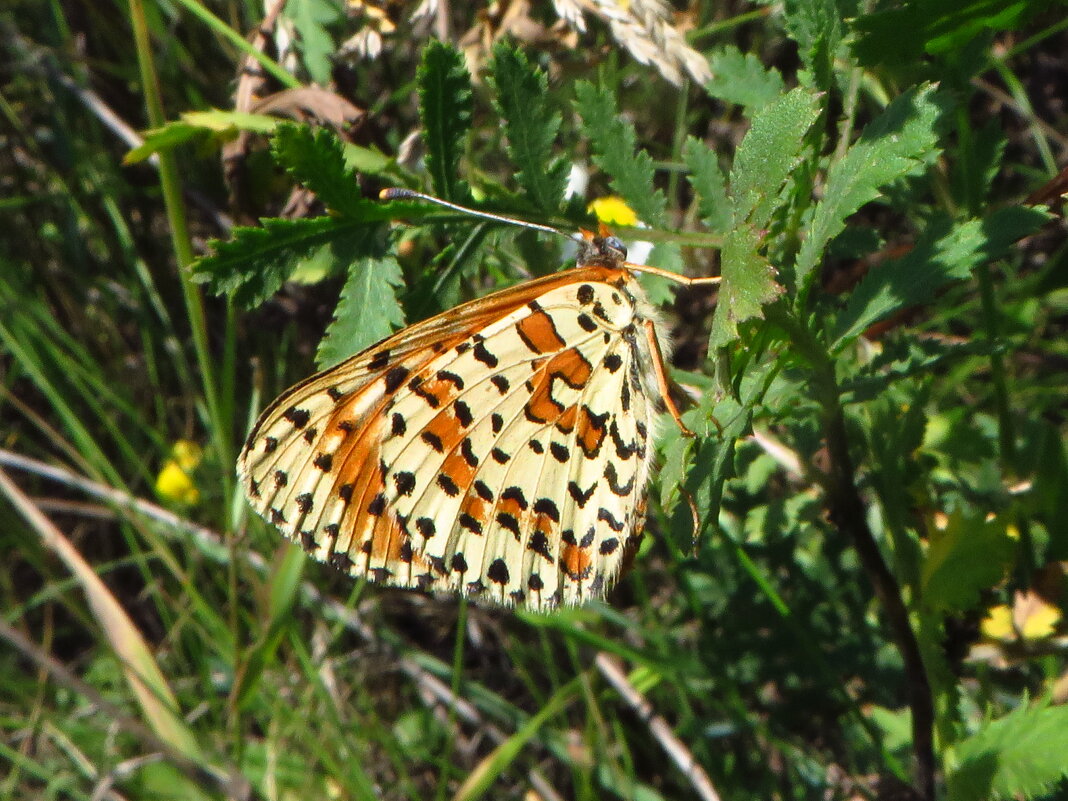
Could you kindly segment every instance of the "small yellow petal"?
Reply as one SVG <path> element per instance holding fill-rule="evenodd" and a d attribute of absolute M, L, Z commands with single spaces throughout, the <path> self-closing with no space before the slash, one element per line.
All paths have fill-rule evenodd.
<path fill-rule="evenodd" d="M 193 505 L 199 501 L 200 495 L 188 474 L 175 460 L 167 460 L 156 479 L 156 491 L 161 498 L 176 503 L 187 505 Z"/>
<path fill-rule="evenodd" d="M 980 629 L 983 636 L 988 639 L 999 640 L 1014 640 L 1015 634 L 1012 623 L 1012 611 L 1008 605 L 999 605 L 990 609 L 986 618 L 980 623 Z"/>
<path fill-rule="evenodd" d="M 599 221 L 607 225 L 615 225 L 632 227 L 638 225 L 638 218 L 635 212 L 618 196 L 607 196 L 593 201 L 589 204 L 588 211 L 593 212 Z"/>
<path fill-rule="evenodd" d="M 1048 603 L 1036 593 L 1028 591 L 1017 594 L 1014 606 L 1014 622 L 1022 637 L 1029 640 L 1041 639 L 1053 635 L 1056 625 L 1061 620 L 1061 611 L 1056 607 Z"/>
<path fill-rule="evenodd" d="M 172 447 L 172 456 L 181 469 L 188 472 L 193 470 L 201 463 L 203 456 L 203 452 L 201 448 L 197 443 L 187 440 L 177 440 Z"/>

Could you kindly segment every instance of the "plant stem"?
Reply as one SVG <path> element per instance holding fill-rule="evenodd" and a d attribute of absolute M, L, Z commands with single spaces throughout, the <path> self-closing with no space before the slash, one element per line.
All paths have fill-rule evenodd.
<path fill-rule="evenodd" d="M 776 314 L 776 321 L 787 329 L 795 346 L 811 362 L 813 386 L 822 411 L 822 423 L 829 461 L 828 471 L 821 477 L 829 521 L 850 538 L 877 597 L 883 608 L 893 637 L 904 663 L 909 707 L 911 711 L 916 783 L 919 796 L 927 801 L 934 801 L 936 764 L 934 754 L 933 731 L 935 716 L 931 688 L 918 640 L 912 628 L 899 584 L 887 565 L 867 521 L 864 504 L 855 481 L 855 473 L 834 362 L 810 331 L 787 314 Z"/>
<path fill-rule="evenodd" d="M 233 463 L 231 427 L 220 399 L 208 342 L 206 318 L 199 290 L 192 281 L 189 267 L 194 258 L 189 235 L 176 164 L 172 152 L 162 148 L 159 152 L 159 175 L 162 194 L 195 351 L 202 378 L 203 389 L 212 431 L 210 437 L 222 468 L 221 475 L 225 497 L 229 497 L 232 481 L 229 466 Z M 166 123 L 158 80 L 154 66 L 150 38 L 142 0 L 130 0 L 130 16 L 135 42 L 149 125 L 157 128 Z"/>

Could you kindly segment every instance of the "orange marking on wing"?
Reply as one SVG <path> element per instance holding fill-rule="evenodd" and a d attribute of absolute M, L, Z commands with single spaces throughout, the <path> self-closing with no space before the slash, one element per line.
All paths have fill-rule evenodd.
<path fill-rule="evenodd" d="M 592 373 L 591 365 L 578 350 L 570 349 L 554 356 L 546 365 L 546 369 L 551 377 L 558 377 L 565 381 L 571 388 L 576 389 L 584 388 Z"/>
<path fill-rule="evenodd" d="M 560 564 L 568 578 L 577 581 L 587 578 L 591 570 L 591 558 L 588 550 L 572 544 L 565 544 L 562 550 L 560 558 Z"/>
<path fill-rule="evenodd" d="M 375 523 L 376 517 L 367 513 L 368 505 L 385 489 L 384 480 L 379 463 L 377 441 L 367 437 L 358 437 L 344 450 L 344 457 L 340 462 L 332 490 L 333 500 L 345 502 L 340 494 L 343 487 L 348 499 L 348 506 L 340 520 L 341 529 L 335 549 L 338 552 L 348 552 L 355 558 L 354 553 L 367 538 Z"/>
<path fill-rule="evenodd" d="M 570 434 L 574 429 L 576 421 L 577 409 L 577 405 L 572 405 L 563 412 L 556 421 L 557 428 L 564 434 Z"/>
<path fill-rule="evenodd" d="M 476 468 L 468 463 L 459 450 L 454 450 L 447 456 L 442 465 L 440 473 L 449 477 L 460 491 L 465 491 L 471 484 L 474 479 Z"/>
<path fill-rule="evenodd" d="M 454 383 L 448 381 L 435 378 L 431 378 L 423 381 L 419 384 L 417 394 L 428 399 L 433 399 L 433 408 L 440 408 L 445 406 L 458 396 L 458 389 Z"/>
<path fill-rule="evenodd" d="M 436 438 L 441 443 L 443 451 L 452 451 L 465 438 L 465 432 L 454 411 L 451 406 L 437 414 L 423 430 L 424 433 Z"/>
<path fill-rule="evenodd" d="M 543 373 L 537 377 L 530 397 L 525 406 L 525 410 L 528 418 L 535 422 L 548 423 L 558 418 L 564 411 L 564 406 L 551 397 L 551 377 Z"/>
<path fill-rule="evenodd" d="M 525 514 L 522 506 L 516 499 L 510 498 L 505 498 L 498 501 L 497 511 L 510 515 L 520 522 L 521 528 L 524 515 Z"/>
<path fill-rule="evenodd" d="M 522 319 L 516 325 L 517 331 L 524 342 L 530 349 L 537 353 L 555 352 L 565 347 L 565 343 L 559 335 L 550 316 L 543 311 L 537 311 Z"/>
<path fill-rule="evenodd" d="M 587 408 L 583 406 L 579 414 L 577 440 L 587 458 L 591 457 L 599 451 L 606 434 L 606 427 L 597 425 Z"/>
<path fill-rule="evenodd" d="M 484 526 L 486 524 L 490 510 L 487 502 L 479 496 L 469 494 L 464 499 L 460 508 L 460 515 L 465 514 L 471 517 L 475 521 Z"/>
<path fill-rule="evenodd" d="M 368 565 L 372 567 L 393 565 L 400 561 L 401 552 L 404 542 L 410 539 L 400 528 L 395 519 L 390 514 L 383 514 L 375 519 L 375 523 L 371 533 L 371 546 Z"/>

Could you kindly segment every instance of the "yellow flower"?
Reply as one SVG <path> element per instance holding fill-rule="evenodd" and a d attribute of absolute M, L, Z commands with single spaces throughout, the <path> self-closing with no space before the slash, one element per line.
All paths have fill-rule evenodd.
<path fill-rule="evenodd" d="M 1025 640 L 1039 640 L 1053 636 L 1062 616 L 1060 609 L 1046 602 L 1041 596 L 1031 591 L 1019 592 L 1015 594 L 1013 606 L 999 605 L 992 608 L 980 625 L 981 633 L 988 639 L 1006 641 L 1012 641 L 1021 638 Z"/>
<path fill-rule="evenodd" d="M 194 505 L 200 500 L 200 494 L 191 477 L 190 473 L 198 466 L 202 459 L 202 449 L 196 443 L 186 440 L 179 440 L 172 446 L 172 457 L 165 462 L 157 477 L 155 487 L 157 494 L 165 500 L 182 505 Z"/>
<path fill-rule="evenodd" d="M 607 225 L 634 227 L 639 223 L 636 213 L 619 196 L 608 196 L 592 201 L 588 207 L 588 211 L 593 212 L 599 221 Z"/>
<path fill-rule="evenodd" d="M 184 471 L 192 471 L 199 465 L 203 457 L 203 452 L 201 447 L 197 443 L 187 440 L 177 440 L 172 447 L 172 457 Z"/>
<path fill-rule="evenodd" d="M 1008 605 L 1001 604 L 990 609 L 985 619 L 980 623 L 981 634 L 988 639 L 997 640 L 1010 640 L 1014 638 L 1015 634 L 1012 623 L 1012 611 Z"/>

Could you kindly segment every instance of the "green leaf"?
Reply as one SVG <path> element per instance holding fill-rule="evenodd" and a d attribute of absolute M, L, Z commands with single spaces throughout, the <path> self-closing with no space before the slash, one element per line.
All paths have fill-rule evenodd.
<path fill-rule="evenodd" d="M 725 236 L 721 253 L 721 282 L 710 334 L 710 349 L 722 347 L 738 337 L 737 324 L 750 319 L 763 317 L 762 306 L 776 299 L 783 290 L 775 280 L 775 270 L 765 257 L 757 252 L 762 240 L 761 234 L 753 225 L 745 224 L 736 227 Z"/>
<path fill-rule="evenodd" d="M 332 322 L 318 348 L 316 359 L 319 369 L 326 369 L 389 335 L 404 324 L 404 315 L 395 291 L 404 286 L 403 275 L 396 259 L 390 255 L 379 257 L 365 257 L 357 260 L 350 268 L 348 278 L 343 288 Z"/>
<path fill-rule="evenodd" d="M 228 242 L 213 242 L 214 255 L 199 259 L 192 267 L 194 280 L 207 285 L 213 293 L 230 293 L 238 305 L 249 308 L 259 305 L 276 292 L 294 271 L 319 248 L 330 245 L 346 253 L 348 258 L 355 258 L 367 252 L 375 238 L 380 225 L 330 217 L 292 220 L 274 219 L 262 220 L 263 227 L 238 227 L 233 230 L 233 239 Z"/>
<path fill-rule="evenodd" d="M 984 801 L 991 798 L 1032 798 L 1045 794 L 1068 775 L 1068 706 L 1050 706 L 1045 702 L 1032 707 L 1021 706 L 1003 718 L 985 723 L 979 731 L 951 748 L 947 762 L 955 767 L 946 772 L 949 801 Z"/>
<path fill-rule="evenodd" d="M 787 0 L 784 4 L 784 21 L 787 34 L 798 44 L 798 53 L 806 70 L 799 77 L 803 85 L 814 86 L 822 91 L 832 90 L 835 77 L 835 60 L 847 55 L 840 52 L 843 36 L 843 20 L 855 16 L 857 12 L 857 3 L 853 0 Z"/>
<path fill-rule="evenodd" d="M 157 152 L 190 142 L 206 135 L 215 135 L 223 138 L 234 135 L 241 130 L 269 135 L 280 123 L 279 119 L 265 115 L 212 109 L 207 111 L 185 112 L 180 115 L 180 119 L 143 133 L 144 140 L 142 144 L 130 150 L 123 158 L 123 164 L 128 165 L 141 162 Z"/>
<path fill-rule="evenodd" d="M 941 109 L 933 99 L 934 87 L 927 86 L 898 96 L 878 118 L 868 125 L 859 140 L 829 169 L 823 198 L 816 207 L 805 240 L 800 248 L 795 269 L 799 285 L 804 286 L 826 245 L 845 228 L 845 218 L 879 196 L 879 189 L 904 176 L 919 171 L 925 161 L 934 155 L 937 142 L 935 127 Z"/>
<path fill-rule="evenodd" d="M 331 81 L 331 56 L 337 49 L 333 39 L 326 26 L 333 24 L 342 18 L 340 4 L 331 0 L 288 0 L 284 8 L 284 15 L 291 19 L 300 39 L 299 51 L 305 66 L 314 81 L 324 87 Z"/>
<path fill-rule="evenodd" d="M 365 216 L 369 207 L 375 207 L 379 205 L 362 197 L 355 173 L 347 166 L 342 144 L 332 132 L 324 128 L 313 129 L 307 126 L 287 124 L 279 127 L 272 141 L 272 151 L 276 161 L 296 179 L 308 188 L 331 210 L 339 214 L 359 219 Z"/>
<path fill-rule="evenodd" d="M 932 529 L 930 545 L 924 559 L 921 572 L 921 600 L 925 608 L 938 612 L 952 613 L 969 611 L 979 603 L 981 591 L 990 588 L 1002 580 L 1014 557 L 1017 545 L 1007 532 L 1005 522 L 997 518 L 987 521 L 955 513 L 944 530 Z"/>
<path fill-rule="evenodd" d="M 1031 0 L 972 0 L 964 4 L 957 0 L 915 0 L 877 13 L 858 16 L 852 26 L 857 35 L 853 49 L 859 60 L 866 65 L 906 66 L 928 54 L 945 53 L 962 49 L 979 36 L 990 31 L 1004 32 L 1021 28 L 1048 3 Z"/>
<path fill-rule="evenodd" d="M 515 177 L 525 194 L 540 211 L 550 213 L 558 210 L 566 188 L 569 167 L 565 158 L 553 156 L 553 145 L 561 124 L 561 115 L 550 107 L 548 96 L 548 83 L 544 72 L 533 67 L 521 51 L 499 42 L 494 49 L 489 78 L 496 92 L 494 103 L 503 121 L 509 155 L 519 169 Z"/>
<path fill-rule="evenodd" d="M 713 77 L 705 86 L 706 92 L 715 97 L 754 110 L 759 110 L 783 94 L 784 84 L 781 74 L 776 70 L 765 67 L 759 58 L 751 53 L 744 54 L 735 46 L 729 45 L 711 54 L 709 64 Z"/>
<path fill-rule="evenodd" d="M 795 89 L 765 108 L 754 118 L 752 126 L 737 150 L 731 175 L 730 189 L 734 202 L 734 218 L 737 222 L 748 220 L 757 229 L 766 228 L 779 204 L 780 193 L 791 172 L 800 162 L 805 136 L 818 115 L 818 98 L 807 90 Z"/>
<path fill-rule="evenodd" d="M 653 226 L 664 225 L 666 200 L 662 190 L 655 189 L 653 160 L 645 150 L 635 153 L 637 140 L 633 125 L 622 120 L 614 96 L 609 89 L 599 89 L 587 82 L 580 82 L 577 86 L 576 106 L 583 120 L 585 134 L 591 140 L 594 163 L 611 177 L 611 186 L 626 202 L 643 222 Z"/>
<path fill-rule="evenodd" d="M 688 136 L 683 149 L 683 159 L 690 172 L 688 179 L 699 198 L 698 206 L 702 219 L 711 231 L 722 234 L 729 230 L 733 222 L 732 207 L 727 194 L 725 179 L 715 152 L 697 139 Z"/>
<path fill-rule="evenodd" d="M 467 199 L 468 191 L 466 184 L 457 178 L 458 168 L 464 148 L 464 142 L 471 125 L 472 111 L 472 95 L 471 82 L 461 53 L 451 46 L 433 39 L 426 47 L 417 74 L 421 118 L 424 128 L 424 139 L 427 147 L 426 162 L 434 190 L 440 198 L 457 202 Z"/>
<path fill-rule="evenodd" d="M 1010 207 L 996 212 L 984 220 L 970 220 L 953 227 L 946 218 L 933 222 L 916 243 L 913 249 L 902 258 L 884 264 L 871 271 L 853 293 L 838 320 L 834 337 L 837 346 L 858 335 L 871 324 L 898 310 L 929 301 L 938 288 L 951 281 L 967 278 L 978 264 L 1000 256 L 1016 241 L 1039 227 L 1049 218 L 1043 211 L 1022 207 Z"/>

